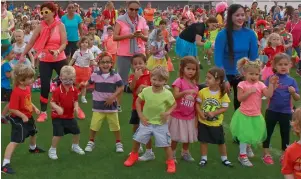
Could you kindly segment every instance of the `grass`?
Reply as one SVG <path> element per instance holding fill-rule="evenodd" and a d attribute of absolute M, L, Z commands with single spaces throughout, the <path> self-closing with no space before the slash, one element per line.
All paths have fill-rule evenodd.
<path fill-rule="evenodd" d="M 23 144 L 18 146 L 12 158 L 11 163 L 17 174 L 10 176 L 2 174 L 2 177 L 9 178 L 23 178 L 34 179 L 43 178 L 47 179 L 58 178 L 71 179 L 78 178 L 130 179 L 139 179 L 143 178 L 148 179 L 154 178 L 159 179 L 167 179 L 171 178 L 176 179 L 184 178 L 191 179 L 195 178 L 210 179 L 272 179 L 278 179 L 283 178 L 280 172 L 281 167 L 278 161 L 281 154 L 279 127 L 276 127 L 272 140 L 272 151 L 275 161 L 275 165 L 271 166 L 264 165 L 261 159 L 262 151 L 260 146 L 254 149 L 255 157 L 250 160 L 254 163 L 254 168 L 247 168 L 240 166 L 237 160 L 238 150 L 238 145 L 232 143 L 232 139 L 228 128 L 233 112 L 233 103 L 225 114 L 224 121 L 225 136 L 228 152 L 228 159 L 234 163 L 235 167 L 231 169 L 224 167 L 221 163 L 218 151 L 217 146 L 209 144 L 208 164 L 205 168 L 201 168 L 197 165 L 200 159 L 200 146 L 198 142 L 191 145 L 190 150 L 196 161 L 192 163 L 188 163 L 180 160 L 178 165 L 176 174 L 170 175 L 165 172 L 165 155 L 163 149 L 157 148 L 153 149 L 156 156 L 156 160 L 149 162 L 140 162 L 130 168 L 123 167 L 123 163 L 131 150 L 132 144 L 132 127 L 129 123 L 131 108 L 132 98 L 131 94 L 124 94 L 122 101 L 123 112 L 118 114 L 121 127 L 122 141 L 124 145 L 125 152 L 121 154 L 115 153 L 115 142 L 113 133 L 109 132 L 108 126 L 105 121 L 96 139 L 96 147 L 92 153 L 81 156 L 71 152 L 71 135 L 64 136 L 58 146 L 57 152 L 59 159 L 56 161 L 49 159 L 47 153 L 35 155 L 28 153 L 28 140 Z M 80 147 L 85 148 L 89 138 L 89 128 L 91 117 L 91 94 L 88 94 L 87 99 L 89 103 L 85 105 L 80 104 L 86 115 L 87 119 L 78 121 L 78 124 L 81 130 L 81 136 Z M 46 150 L 51 146 L 52 130 L 51 118 L 44 123 L 37 123 L 37 127 L 39 131 L 37 135 L 37 144 Z M 2 160 L 6 145 L 10 142 L 10 125 L 2 125 L 1 148 Z M 171 73 L 170 84 L 177 78 L 179 60 L 174 58 L 175 54 L 171 53 L 176 71 Z M 204 70 L 201 70 L 201 78 L 200 82 L 204 82 L 204 77 L 206 72 L 209 67 L 205 61 L 200 57 Z M 39 106 L 39 93 L 35 91 L 32 95 L 32 102 Z M 296 76 L 295 69 L 291 73 L 300 83 L 300 78 Z M 296 139 L 295 135 L 291 134 L 291 143 Z M 262 107 L 263 113 L 266 106 L 264 102 Z M 50 116 L 50 110 L 48 110 L 48 116 Z M 295 105 L 300 106 L 300 103 Z M 178 150 L 181 150 L 179 145 Z"/>

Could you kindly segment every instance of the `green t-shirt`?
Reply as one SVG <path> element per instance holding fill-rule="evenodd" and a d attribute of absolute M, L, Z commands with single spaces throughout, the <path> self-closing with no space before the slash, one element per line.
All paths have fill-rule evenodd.
<path fill-rule="evenodd" d="M 11 12 L 9 11 L 7 11 L 7 16 L 5 18 L 1 19 L 1 40 L 5 39 L 9 39 L 10 37 L 9 32 L 2 32 L 4 29 L 5 31 L 8 30 L 9 25 L 9 21 L 14 19 L 14 18 Z"/>
<path fill-rule="evenodd" d="M 162 92 L 158 93 L 154 93 L 151 86 L 143 89 L 142 92 L 138 95 L 145 103 L 143 110 L 143 114 L 148 120 L 149 124 L 154 124 L 161 125 L 161 117 L 160 115 L 165 112 L 175 103 L 175 99 L 172 93 L 168 90 L 164 88 Z"/>

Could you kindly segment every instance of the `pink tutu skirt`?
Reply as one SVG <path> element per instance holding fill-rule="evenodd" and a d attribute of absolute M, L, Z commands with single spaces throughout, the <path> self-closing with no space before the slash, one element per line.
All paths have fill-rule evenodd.
<path fill-rule="evenodd" d="M 262 75 L 261 79 L 264 81 L 267 79 L 269 79 L 267 78 L 271 76 L 274 75 L 274 73 L 272 69 L 272 67 L 269 67 L 265 66 L 262 70 L 262 72 L 261 70 Z"/>
<path fill-rule="evenodd" d="M 169 133 L 170 131 L 171 140 L 174 141 L 182 143 L 193 143 L 197 141 L 197 130 L 195 126 L 195 119 L 189 120 L 183 120 L 172 117 L 171 117 L 169 121 Z"/>

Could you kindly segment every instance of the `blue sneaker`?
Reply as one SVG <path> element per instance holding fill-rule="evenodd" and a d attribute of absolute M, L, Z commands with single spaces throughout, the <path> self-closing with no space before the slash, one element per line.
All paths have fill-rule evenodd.
<path fill-rule="evenodd" d="M 4 173 L 9 174 L 13 174 L 16 172 L 11 168 L 10 164 L 6 164 L 6 165 L 1 167 L 1 172 Z"/>

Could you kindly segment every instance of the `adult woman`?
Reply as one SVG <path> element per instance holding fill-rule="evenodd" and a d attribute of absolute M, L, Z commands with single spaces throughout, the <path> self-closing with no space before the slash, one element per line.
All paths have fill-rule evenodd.
<path fill-rule="evenodd" d="M 157 10 L 151 7 L 151 3 L 149 2 L 148 1 L 147 6 L 144 10 L 144 17 L 147 22 L 148 27 L 149 25 L 149 29 L 151 32 L 154 28 L 154 24 L 153 22 L 154 18 L 154 14 L 156 11 Z"/>
<path fill-rule="evenodd" d="M 236 68 L 236 64 L 238 60 L 244 57 L 248 57 L 250 60 L 254 60 L 258 57 L 258 53 L 257 38 L 253 30 L 247 28 L 243 26 L 245 21 L 245 16 L 244 7 L 238 4 L 233 4 L 228 8 L 226 27 L 218 33 L 215 43 L 214 56 L 215 63 L 217 67 L 224 68 L 228 80 L 226 84 L 227 89 L 230 90 L 230 84 L 233 88 L 234 94 L 234 108 L 236 109 L 241 105 L 237 99 L 237 86 L 241 79 L 239 74 Z"/>
<path fill-rule="evenodd" d="M 76 14 L 75 11 L 75 7 L 73 3 L 70 3 L 67 7 L 67 14 L 63 15 L 61 19 L 62 22 L 65 26 L 67 34 L 67 37 L 68 43 L 65 50 L 65 54 L 69 57 L 73 57 L 72 56 L 77 49 L 77 45 L 76 45 L 79 39 L 79 33 L 81 36 L 83 32 L 82 25 L 82 19 L 79 14 Z"/>
<path fill-rule="evenodd" d="M 14 28 L 14 18 L 11 12 L 9 11 L 7 11 L 7 5 L 5 1 L 1 1 L 1 44 L 10 44 L 10 36 L 9 32 Z"/>
<path fill-rule="evenodd" d="M 301 21 L 299 17 L 299 11 L 296 9 L 294 12 L 292 16 L 292 20 L 288 22 L 287 21 L 286 29 L 288 32 L 292 34 L 293 40 L 293 44 L 292 46 L 296 51 L 299 57 L 300 57 L 301 41 Z M 300 76 L 301 74 L 301 63 L 299 60 L 299 66 L 297 71 Z"/>
<path fill-rule="evenodd" d="M 138 15 L 138 11 L 141 4 L 137 1 L 129 1 L 127 4 L 127 13 L 119 17 L 116 22 L 113 39 L 118 42 L 117 61 L 117 65 L 118 71 L 125 85 L 127 85 L 128 78 L 128 74 L 130 70 L 131 66 L 131 57 L 136 53 L 145 53 L 145 43 L 148 38 L 148 27 L 144 18 Z"/>
<path fill-rule="evenodd" d="M 192 13 L 188 5 L 187 5 L 185 6 L 184 7 L 184 11 L 183 9 L 182 17 L 184 17 L 192 21 L 193 22 L 195 22 L 195 18 L 193 12 Z"/>
<path fill-rule="evenodd" d="M 116 15 L 113 2 L 109 1 L 109 3 L 108 1 L 105 7 L 105 9 L 102 13 L 102 18 L 103 20 L 108 19 L 111 26 L 113 26 L 114 25 L 116 20 L 116 16 L 114 15 Z"/>
<path fill-rule="evenodd" d="M 66 57 L 64 51 L 67 43 L 65 26 L 59 20 L 55 20 L 56 12 L 56 8 L 54 4 L 49 2 L 50 3 L 44 3 L 41 7 L 42 11 L 41 12 L 43 19 L 33 32 L 32 37 L 29 42 L 26 46 L 24 51 L 21 55 L 20 60 L 24 58 L 25 54 L 26 54 L 30 51 L 32 47 L 37 52 L 37 56 L 40 61 L 39 68 L 41 83 L 41 95 L 40 97 L 41 113 L 36 121 L 40 122 L 44 122 L 47 117 L 46 111 L 47 109 L 48 97 L 50 89 L 50 83 L 53 69 L 59 75 L 62 67 L 67 64 L 66 61 Z"/>

